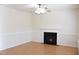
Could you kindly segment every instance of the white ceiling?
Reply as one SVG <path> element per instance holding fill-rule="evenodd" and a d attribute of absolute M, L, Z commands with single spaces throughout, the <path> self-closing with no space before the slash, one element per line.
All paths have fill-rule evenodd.
<path fill-rule="evenodd" d="M 6 4 L 2 5 L 7 7 L 16 9 L 24 11 L 32 11 L 33 7 L 29 6 L 31 5 L 25 4 Z"/>
<path fill-rule="evenodd" d="M 3 4 L 3 6 L 4 6 L 17 9 L 25 11 L 34 11 L 35 8 L 34 5 L 28 4 Z M 43 4 L 44 7 L 45 5 L 48 9 L 52 10 L 53 9 L 59 9 L 72 8 L 79 8 L 78 5 L 66 4 Z M 35 6 L 36 6 L 36 5 L 35 4 Z"/>

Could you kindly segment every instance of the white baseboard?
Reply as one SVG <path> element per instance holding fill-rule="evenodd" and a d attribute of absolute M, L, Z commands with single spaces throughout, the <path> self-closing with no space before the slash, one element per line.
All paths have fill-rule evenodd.
<path fill-rule="evenodd" d="M 13 47 L 29 42 L 32 40 L 32 35 L 31 35 L 31 32 L 22 32 L 22 33 L 17 33 L 17 34 L 16 33 L 4 34 L 0 36 L 3 38 L 0 40 L 0 43 L 1 45 L 0 45 L 0 50 L 4 50 Z M 2 41 L 1 41 L 2 40 Z"/>

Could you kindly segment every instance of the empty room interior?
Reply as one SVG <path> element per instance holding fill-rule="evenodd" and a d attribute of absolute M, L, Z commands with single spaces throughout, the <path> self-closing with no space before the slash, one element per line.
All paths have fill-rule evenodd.
<path fill-rule="evenodd" d="M 0 7 L 0 55 L 78 55 L 78 53 L 79 35 L 79 5 L 77 4 L 1 4 Z"/>

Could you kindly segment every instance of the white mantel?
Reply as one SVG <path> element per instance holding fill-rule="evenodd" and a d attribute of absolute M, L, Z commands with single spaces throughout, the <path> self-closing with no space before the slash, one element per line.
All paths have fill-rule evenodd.
<path fill-rule="evenodd" d="M 59 29 L 57 28 L 40 28 L 40 34 L 41 38 L 39 39 L 43 39 L 41 41 L 43 44 L 44 40 L 44 32 L 56 32 L 57 34 L 57 42 L 58 42 L 59 36 Z M 58 43 L 57 43 L 57 44 L 58 44 Z"/>
<path fill-rule="evenodd" d="M 44 43 L 44 32 L 56 32 L 57 34 L 57 45 L 61 45 L 68 46 L 76 47 L 76 41 L 73 39 L 76 39 L 75 35 L 67 34 L 62 33 L 62 31 L 58 28 L 40 28 L 40 33 L 39 31 L 40 35 L 40 41 L 38 41 Z"/>
<path fill-rule="evenodd" d="M 40 28 L 40 30 L 51 30 L 60 31 L 60 28 L 53 27 L 55 28 L 47 27 L 42 27 L 44 28 Z"/>

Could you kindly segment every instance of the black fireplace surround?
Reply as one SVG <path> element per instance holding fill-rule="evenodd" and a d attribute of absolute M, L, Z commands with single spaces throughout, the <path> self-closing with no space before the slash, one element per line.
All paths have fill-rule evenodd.
<path fill-rule="evenodd" d="M 55 32 L 44 32 L 44 44 L 46 44 L 57 45 L 57 33 Z"/>

